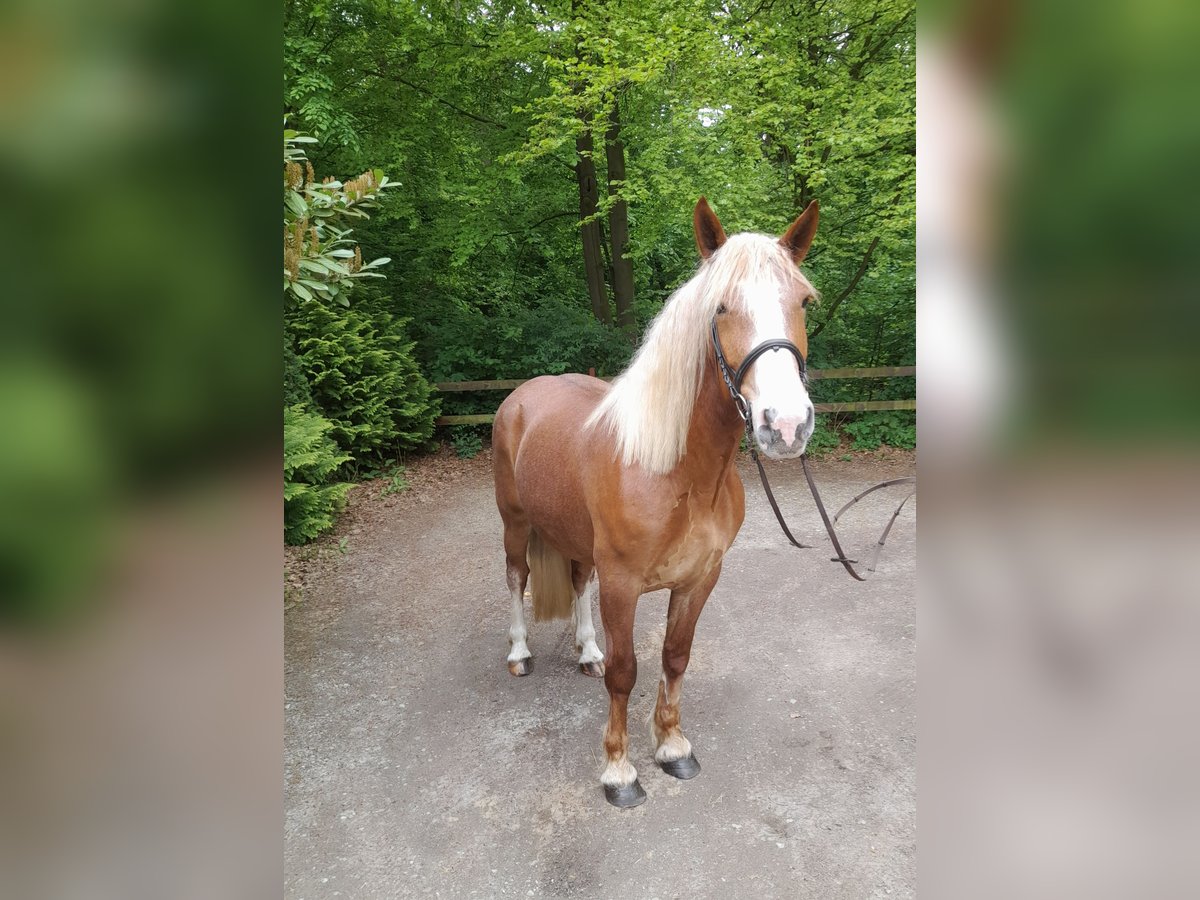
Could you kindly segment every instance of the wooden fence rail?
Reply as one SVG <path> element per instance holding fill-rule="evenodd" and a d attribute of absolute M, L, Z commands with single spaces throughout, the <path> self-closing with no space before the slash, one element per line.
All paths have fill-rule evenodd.
<path fill-rule="evenodd" d="M 832 379 L 845 379 L 916 376 L 915 366 L 901 367 L 837 368 L 820 370 L 816 369 L 809 370 L 808 374 L 809 380 Z M 529 379 L 505 379 L 499 380 L 444 382 L 435 384 L 435 388 L 441 392 L 454 392 L 504 390 L 513 390 Z M 601 380 L 612 381 L 613 377 L 607 377 Z"/>
<path fill-rule="evenodd" d="M 840 368 L 808 370 L 809 380 L 832 379 L 855 379 L 916 376 L 915 366 L 894 367 Z M 873 401 L 820 403 L 814 404 L 816 413 L 877 411 L 888 410 L 916 410 L 916 399 Z M 447 382 L 434 384 L 436 390 L 443 393 L 476 391 L 513 390 L 529 379 L 503 379 L 499 380 Z M 472 415 L 452 415 L 440 416 L 436 421 L 438 425 L 467 425 L 490 424 L 494 419 L 494 414 L 476 414 Z"/>

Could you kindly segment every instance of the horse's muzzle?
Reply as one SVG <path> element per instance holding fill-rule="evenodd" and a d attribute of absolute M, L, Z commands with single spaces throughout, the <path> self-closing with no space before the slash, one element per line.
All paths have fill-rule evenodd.
<path fill-rule="evenodd" d="M 811 404 L 806 404 L 806 415 L 786 416 L 779 416 L 774 408 L 764 410 L 764 423 L 755 428 L 755 436 L 763 453 L 771 458 L 778 459 L 796 458 L 803 453 L 814 429 L 815 421 L 814 409 Z"/>
<path fill-rule="evenodd" d="M 802 435 L 790 444 L 784 441 L 778 431 L 772 431 L 761 425 L 756 432 L 756 438 L 758 442 L 760 451 L 770 459 L 793 459 L 802 455 L 807 445 L 808 435 Z"/>

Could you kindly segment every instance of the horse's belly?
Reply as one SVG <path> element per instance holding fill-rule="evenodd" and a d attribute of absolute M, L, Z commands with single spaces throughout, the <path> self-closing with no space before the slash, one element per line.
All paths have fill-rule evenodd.
<path fill-rule="evenodd" d="M 569 558 L 584 562 L 591 562 L 593 536 L 591 522 L 577 478 L 563 465 L 547 467 L 534 463 L 517 469 L 517 483 L 522 505 L 532 527 L 538 530 L 545 540 Z"/>

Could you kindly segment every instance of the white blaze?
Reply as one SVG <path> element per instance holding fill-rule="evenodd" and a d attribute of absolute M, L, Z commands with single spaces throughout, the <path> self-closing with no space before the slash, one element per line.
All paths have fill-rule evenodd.
<path fill-rule="evenodd" d="M 753 363 L 745 378 L 753 384 L 752 395 L 747 395 L 753 406 L 753 424 L 756 430 L 765 424 L 766 409 L 776 410 L 772 427 L 780 431 L 783 441 L 789 445 L 798 440 L 805 442 L 811 434 L 812 404 L 799 373 L 798 364 L 793 354 L 785 349 L 766 351 Z M 773 280 L 751 282 L 744 290 L 746 302 L 754 324 L 754 332 L 748 351 L 765 341 L 776 339 L 790 339 L 778 284 Z"/>

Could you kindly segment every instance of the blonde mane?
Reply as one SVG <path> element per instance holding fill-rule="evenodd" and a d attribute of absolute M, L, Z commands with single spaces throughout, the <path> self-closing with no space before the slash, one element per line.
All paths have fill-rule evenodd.
<path fill-rule="evenodd" d="M 690 280 L 674 292 L 650 326 L 635 357 L 588 420 L 585 427 L 606 428 L 615 438 L 623 464 L 662 474 L 672 471 L 686 452 L 687 434 L 709 351 L 710 323 L 722 303 L 730 313 L 747 312 L 747 299 L 740 287 L 746 280 L 771 274 L 784 286 L 798 282 L 797 286 L 810 293 L 813 289 L 776 238 L 751 232 L 732 236 L 698 270 Z"/>

